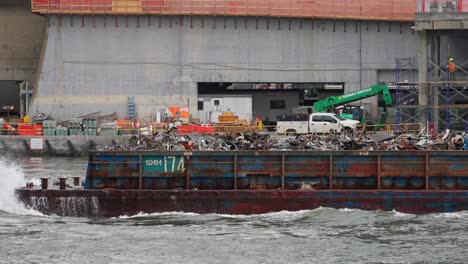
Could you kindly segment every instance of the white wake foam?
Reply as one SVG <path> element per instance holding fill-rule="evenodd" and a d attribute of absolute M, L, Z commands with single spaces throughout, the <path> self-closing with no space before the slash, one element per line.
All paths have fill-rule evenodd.
<path fill-rule="evenodd" d="M 124 215 L 117 217 L 113 217 L 110 219 L 129 219 L 136 218 L 155 217 L 174 216 L 199 216 L 200 214 L 188 212 L 174 211 L 170 212 L 154 213 L 147 213 L 141 212 L 134 215 Z"/>
<path fill-rule="evenodd" d="M 30 215 L 43 215 L 36 211 L 29 209 L 25 208 L 23 204 L 18 201 L 15 196 L 15 188 L 21 187 L 25 185 L 24 175 L 22 171 L 18 166 L 4 158 L 0 157 L 0 210 L 5 211 L 9 213 L 15 214 Z"/>
<path fill-rule="evenodd" d="M 326 209 L 326 208 L 321 207 L 316 209 L 311 210 L 289 211 L 285 211 L 273 212 L 262 214 L 252 214 L 248 215 L 242 214 L 221 214 L 213 213 L 201 214 L 189 212 L 175 211 L 170 212 L 152 213 L 147 213 L 141 212 L 137 214 L 133 215 L 124 215 L 117 217 L 111 219 L 130 219 L 134 218 L 157 217 L 165 217 L 169 216 L 182 217 L 188 216 L 189 217 L 202 217 L 211 216 L 216 217 L 233 219 L 252 220 L 259 220 L 278 221 L 283 222 L 294 221 L 302 218 L 314 212 L 320 211 Z"/>
<path fill-rule="evenodd" d="M 468 218 L 468 211 L 458 211 L 460 212 L 444 213 L 438 213 L 432 215 L 437 218 L 454 219 L 464 219 Z"/>
<path fill-rule="evenodd" d="M 393 208 L 392 213 L 395 217 L 399 217 L 403 218 L 408 217 L 414 217 L 417 215 L 409 213 L 405 213 L 397 211 L 394 209 Z"/>

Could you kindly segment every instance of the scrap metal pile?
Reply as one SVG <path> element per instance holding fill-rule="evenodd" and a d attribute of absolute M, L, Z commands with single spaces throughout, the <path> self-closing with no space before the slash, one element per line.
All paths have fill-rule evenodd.
<path fill-rule="evenodd" d="M 444 135 L 434 136 L 408 134 L 396 135 L 392 133 L 375 134 L 362 136 L 355 134 L 342 134 L 318 135 L 310 134 L 293 137 L 278 137 L 260 133 L 253 132 L 239 133 L 234 135 L 216 134 L 201 134 L 193 133 L 186 135 L 182 135 L 173 130 L 168 132 L 162 132 L 149 136 L 131 137 L 128 141 L 120 143 L 116 143 L 110 146 L 98 146 L 97 150 L 104 151 L 108 150 L 117 151 L 129 151 L 144 150 L 165 151 L 169 150 L 176 151 L 196 150 L 207 151 L 259 150 L 273 150 L 277 151 L 286 150 L 313 151 L 362 150 L 362 151 L 373 150 L 460 150 L 464 149 L 465 133 L 459 133 L 446 131 Z"/>

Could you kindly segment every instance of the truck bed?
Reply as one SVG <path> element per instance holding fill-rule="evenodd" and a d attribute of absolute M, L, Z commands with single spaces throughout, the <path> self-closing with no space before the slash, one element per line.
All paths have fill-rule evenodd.
<path fill-rule="evenodd" d="M 277 124 L 277 133 L 280 134 L 289 134 L 287 133 L 296 134 L 306 134 L 309 132 L 308 129 L 308 121 L 278 121 Z"/>

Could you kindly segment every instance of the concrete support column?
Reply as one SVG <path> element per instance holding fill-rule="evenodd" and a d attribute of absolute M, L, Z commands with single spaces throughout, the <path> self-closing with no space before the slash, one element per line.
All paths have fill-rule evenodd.
<path fill-rule="evenodd" d="M 189 74 L 183 73 L 172 81 L 170 87 L 171 90 L 177 92 L 176 100 L 171 104 L 177 106 L 188 106 L 189 108 L 190 114 L 192 118 L 198 118 L 198 87 L 197 83 L 191 78 Z"/>
<path fill-rule="evenodd" d="M 437 107 L 439 104 L 439 87 L 436 85 L 428 85 L 427 89 L 431 91 L 431 102 L 432 110 L 431 112 L 432 116 L 432 120 L 434 123 L 435 130 L 438 131 L 439 123 L 439 110 Z M 431 36 L 431 52 L 430 57 L 432 62 L 440 67 L 440 35 L 434 32 Z M 439 80 L 440 72 L 438 69 L 433 69 L 430 80 Z"/>
<path fill-rule="evenodd" d="M 418 66 L 419 72 L 418 70 L 419 90 L 419 101 L 420 121 L 423 126 L 427 126 L 427 111 L 428 103 L 427 68 L 428 68 L 427 61 L 428 56 L 427 39 L 427 31 L 423 30 L 419 32 L 418 61 Z"/>

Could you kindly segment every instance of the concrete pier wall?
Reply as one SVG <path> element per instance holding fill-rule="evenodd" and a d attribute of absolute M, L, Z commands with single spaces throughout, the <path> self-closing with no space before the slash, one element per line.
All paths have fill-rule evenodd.
<path fill-rule="evenodd" d="M 0 136 L 0 154 L 5 153 L 11 153 L 15 155 L 28 156 L 47 156 L 84 157 L 88 156 L 90 150 L 93 150 L 96 146 L 103 145 L 111 145 L 115 142 L 124 142 L 128 141 L 128 136 L 43 136 L 39 137 L 25 136 Z M 42 149 L 34 149 L 37 145 L 37 139 L 42 143 Z"/>
<path fill-rule="evenodd" d="M 378 82 L 378 72 L 395 70 L 395 58 L 416 57 L 418 36 L 412 33 L 412 23 L 333 20 L 312 20 L 279 18 L 140 16 L 77 16 L 63 15 L 49 17 L 45 43 L 31 112 L 38 110 L 51 115 L 60 120 L 99 111 L 105 113 L 116 112 L 122 117 L 126 115 L 127 96 L 135 96 L 138 118 L 146 117 L 168 105 L 189 105 L 195 118 L 197 111 L 197 82 L 340 82 L 345 84 L 345 92 L 372 85 Z M 374 103 L 374 112 L 376 108 L 376 99 L 366 100 Z"/>

